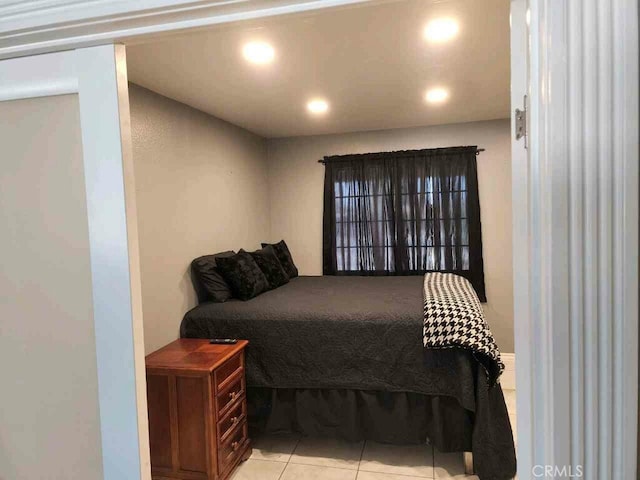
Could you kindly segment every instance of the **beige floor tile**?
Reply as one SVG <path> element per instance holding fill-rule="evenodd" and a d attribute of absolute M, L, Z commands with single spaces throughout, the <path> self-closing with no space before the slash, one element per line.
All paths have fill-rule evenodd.
<path fill-rule="evenodd" d="M 256 438 L 252 445 L 253 451 L 250 459 L 266 460 L 284 462 L 288 462 L 300 438 L 300 435 L 290 434 L 276 434 L 272 435 L 263 435 Z"/>
<path fill-rule="evenodd" d="M 478 476 L 474 475 L 468 475 L 470 476 L 462 475 L 456 475 L 458 476 L 446 477 L 441 477 L 436 480 L 480 480 Z"/>
<path fill-rule="evenodd" d="M 333 467 L 357 470 L 359 462 L 362 452 L 363 442 L 349 442 L 333 439 L 320 439 L 303 437 L 298 444 L 291 457 L 290 463 L 295 464 L 302 464 Z"/>
<path fill-rule="evenodd" d="M 286 463 L 261 460 L 250 459 L 245 462 L 240 463 L 240 464 L 234 473 L 230 478 L 230 480 L 278 480 L 286 466 Z"/>
<path fill-rule="evenodd" d="M 516 408 L 516 390 L 504 390 L 503 392 L 507 408 L 509 415 L 514 415 L 517 413 Z"/>
<path fill-rule="evenodd" d="M 398 475 L 386 473 L 369 472 L 363 471 L 358 472 L 357 480 L 424 480 L 425 477 L 408 476 L 404 475 Z"/>
<path fill-rule="evenodd" d="M 356 480 L 357 471 L 353 470 L 338 468 L 323 466 L 296 464 L 289 463 L 286 467 L 282 475 L 280 480 Z"/>
<path fill-rule="evenodd" d="M 422 478 L 433 478 L 433 451 L 431 446 L 427 445 L 414 445 L 404 446 L 383 444 L 367 441 L 360 464 L 360 470 L 364 471 L 390 474 L 412 476 Z"/>
<path fill-rule="evenodd" d="M 458 452 L 452 453 L 442 453 L 436 450 L 434 452 L 434 478 L 441 480 L 442 479 L 461 479 L 465 478 L 465 475 L 463 459 L 463 454 Z"/>

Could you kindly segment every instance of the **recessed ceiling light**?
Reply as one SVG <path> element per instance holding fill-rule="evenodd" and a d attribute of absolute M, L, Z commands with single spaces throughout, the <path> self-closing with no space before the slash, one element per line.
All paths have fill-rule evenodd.
<path fill-rule="evenodd" d="M 430 21 L 425 28 L 424 33 L 426 39 L 431 42 L 440 43 L 450 40 L 458 34 L 459 30 L 459 26 L 457 21 L 451 18 L 439 18 Z"/>
<path fill-rule="evenodd" d="M 449 96 L 448 90 L 441 88 L 434 88 L 427 91 L 425 97 L 426 101 L 430 103 L 441 103 L 447 100 Z"/>
<path fill-rule="evenodd" d="M 249 42 L 243 46 L 243 54 L 245 59 L 250 62 L 256 64 L 264 64 L 271 63 L 275 56 L 275 52 L 272 46 L 265 42 Z"/>
<path fill-rule="evenodd" d="M 328 102 L 322 99 L 313 99 L 307 103 L 307 107 L 308 111 L 314 114 L 322 114 L 327 112 L 329 107 Z"/>

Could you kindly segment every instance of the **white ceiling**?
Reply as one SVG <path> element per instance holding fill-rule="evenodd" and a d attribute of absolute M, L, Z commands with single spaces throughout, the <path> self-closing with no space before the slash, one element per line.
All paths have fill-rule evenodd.
<path fill-rule="evenodd" d="M 327 10 L 312 14 L 256 20 L 127 47 L 129 79 L 133 82 L 269 138 L 456 123 L 509 117 L 510 108 L 509 0 L 404 0 L 355 7 Z M 443 16 L 456 18 L 460 25 L 460 34 L 449 43 L 434 45 L 424 41 L 423 30 L 428 20 Z M 272 64 L 259 66 L 248 63 L 242 56 L 242 45 L 251 40 L 267 41 L 276 49 L 276 58 Z M 424 100 L 425 90 L 439 85 L 450 90 L 450 99 L 442 105 L 429 105 Z M 330 102 L 330 110 L 325 116 L 313 117 L 306 110 L 306 102 L 313 97 L 324 97 Z"/>

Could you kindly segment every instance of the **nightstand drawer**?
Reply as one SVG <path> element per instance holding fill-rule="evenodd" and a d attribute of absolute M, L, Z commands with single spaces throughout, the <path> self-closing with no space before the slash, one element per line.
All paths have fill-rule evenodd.
<path fill-rule="evenodd" d="M 237 425 L 243 422 L 246 418 L 246 402 L 242 398 L 227 414 L 218 421 L 218 429 L 217 427 L 218 438 L 220 442 L 224 442 L 228 437 Z"/>
<path fill-rule="evenodd" d="M 218 469 L 220 474 L 226 471 L 235 461 L 244 450 L 248 441 L 248 429 L 246 421 L 243 421 L 229 436 L 219 447 L 218 454 Z"/>
<path fill-rule="evenodd" d="M 224 390 L 221 390 L 216 397 L 216 402 L 218 417 L 219 418 L 223 417 L 232 406 L 240 399 L 244 399 L 245 394 L 244 385 L 244 376 L 238 375 L 231 380 L 230 384 L 226 386 Z"/>
<path fill-rule="evenodd" d="M 214 382 L 216 393 L 224 389 L 232 377 L 243 370 L 243 357 L 241 353 L 239 353 L 225 362 L 225 363 L 216 369 L 214 373 Z"/>

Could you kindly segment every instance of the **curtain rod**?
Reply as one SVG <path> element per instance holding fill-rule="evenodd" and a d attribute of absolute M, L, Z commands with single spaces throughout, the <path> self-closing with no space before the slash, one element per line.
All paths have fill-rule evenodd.
<path fill-rule="evenodd" d="M 485 148 L 477 148 L 476 151 L 476 155 L 478 155 L 486 150 Z M 320 163 L 324 164 L 325 162 L 325 160 L 324 159 L 320 159 L 319 161 L 318 159 L 318 163 Z"/>

